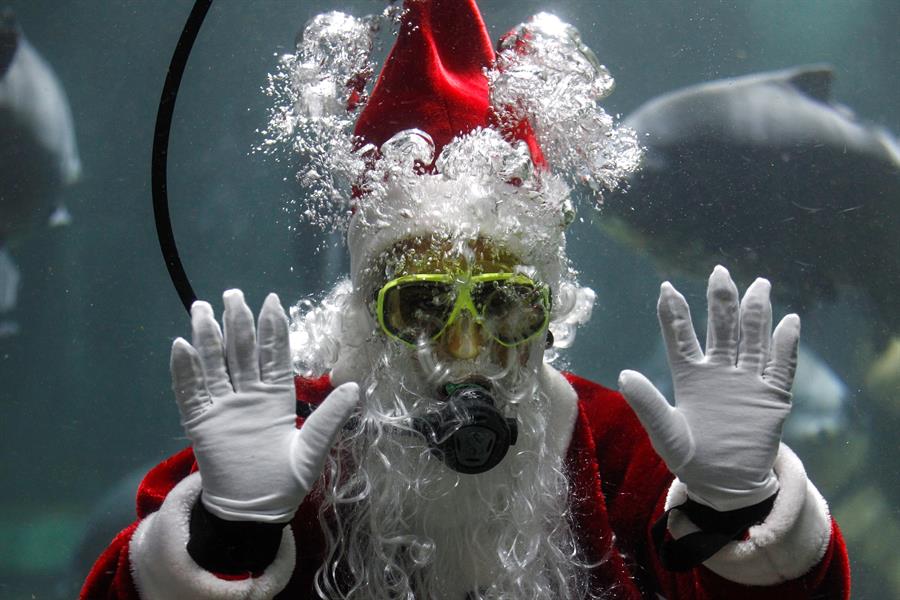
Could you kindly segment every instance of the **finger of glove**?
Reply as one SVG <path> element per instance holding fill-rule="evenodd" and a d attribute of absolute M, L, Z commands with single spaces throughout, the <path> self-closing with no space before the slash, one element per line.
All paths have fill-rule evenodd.
<path fill-rule="evenodd" d="M 787 392 L 791 390 L 797 365 L 800 334 L 800 317 L 795 314 L 789 314 L 784 317 L 777 326 L 773 334 L 771 357 L 764 370 L 763 379 L 780 389 Z"/>
<path fill-rule="evenodd" d="M 716 265 L 709 279 L 707 292 L 708 310 L 708 319 L 706 349 L 706 356 L 709 363 L 734 365 L 737 357 L 739 314 L 738 291 L 727 270 L 720 265 Z"/>
<path fill-rule="evenodd" d="M 233 386 L 238 391 L 244 390 L 250 385 L 259 381 L 259 362 L 254 321 L 252 313 L 246 303 L 242 291 L 235 289 L 226 291 L 223 295 L 225 307 L 223 318 L 225 329 L 224 333 L 227 365 Z"/>
<path fill-rule="evenodd" d="M 770 299 L 770 292 L 771 286 L 768 280 L 761 278 L 757 278 L 746 291 L 740 305 L 740 342 L 737 367 L 762 374 L 768 360 L 772 336 L 772 309 Z"/>
<path fill-rule="evenodd" d="M 661 329 L 666 346 L 668 359 L 670 366 L 685 362 L 699 361 L 703 356 L 692 322 L 689 307 L 684 297 L 668 282 L 664 282 L 661 286 L 657 309 Z"/>
<path fill-rule="evenodd" d="M 275 384 L 289 384 L 293 379 L 293 372 L 289 341 L 288 324 L 288 319 L 277 295 L 272 293 L 266 297 L 259 315 L 258 322 L 260 373 L 263 382 Z"/>
<path fill-rule="evenodd" d="M 693 440 L 691 432 L 682 414 L 668 403 L 665 398 L 647 378 L 637 371 L 623 370 L 619 377 L 619 387 L 620 391 L 637 416 L 651 440 L 653 446 L 669 467 L 672 472 L 676 472 L 693 457 Z"/>
<path fill-rule="evenodd" d="M 219 396 L 230 393 L 233 389 L 229 380 L 225 362 L 225 357 L 222 332 L 214 317 L 213 309 L 207 302 L 195 301 L 191 307 L 191 317 L 193 346 L 198 352 L 205 376 L 207 388 L 213 396 Z"/>
<path fill-rule="evenodd" d="M 306 420 L 295 437 L 292 454 L 295 477 L 307 492 L 321 472 L 322 464 L 339 432 L 359 403 L 359 389 L 357 383 L 347 383 L 336 388 Z"/>
<path fill-rule="evenodd" d="M 212 403 L 210 395 L 205 385 L 203 369 L 199 354 L 187 341 L 179 337 L 173 342 L 170 361 L 170 368 L 173 389 L 181 417 L 182 426 L 186 426 L 205 412 Z"/>

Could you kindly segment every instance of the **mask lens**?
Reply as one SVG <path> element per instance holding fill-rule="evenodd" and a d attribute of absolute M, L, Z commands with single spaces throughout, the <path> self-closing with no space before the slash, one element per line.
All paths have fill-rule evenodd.
<path fill-rule="evenodd" d="M 491 335 L 504 344 L 513 345 L 523 342 L 541 330 L 547 319 L 547 308 L 542 290 L 532 284 L 498 281 L 481 283 L 473 294 L 473 299 L 482 311 L 485 327 Z"/>
<path fill-rule="evenodd" d="M 385 293 L 383 311 L 383 321 L 386 329 L 393 335 L 409 343 L 415 344 L 422 338 L 431 339 L 443 329 L 452 310 L 455 297 L 453 285 L 448 283 L 419 281 L 411 281 L 398 284 L 391 288 Z"/>

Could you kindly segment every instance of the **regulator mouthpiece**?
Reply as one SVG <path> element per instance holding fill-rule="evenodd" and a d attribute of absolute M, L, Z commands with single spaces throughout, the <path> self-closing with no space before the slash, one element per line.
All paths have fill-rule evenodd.
<path fill-rule="evenodd" d="M 444 388 L 447 395 L 446 403 L 440 410 L 431 412 L 414 420 L 414 428 L 425 437 L 433 453 L 452 469 L 460 473 L 471 474 L 483 473 L 493 468 L 500 462 L 517 439 L 517 421 L 513 418 L 507 418 L 495 407 L 493 398 L 487 388 L 477 383 L 467 382 L 456 384 L 449 384 Z"/>

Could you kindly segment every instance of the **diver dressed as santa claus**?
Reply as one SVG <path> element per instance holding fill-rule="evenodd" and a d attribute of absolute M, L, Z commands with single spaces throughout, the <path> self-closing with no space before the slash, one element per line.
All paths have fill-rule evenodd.
<path fill-rule="evenodd" d="M 503 56 L 495 55 L 473 0 L 407 0 L 396 44 L 356 124 L 357 148 L 365 152 L 366 178 L 360 185 L 347 234 L 352 273 L 318 306 L 290 321 L 275 294 L 267 296 L 256 323 L 239 290 L 226 291 L 221 329 L 209 304 L 197 301 L 192 308 L 192 340 L 176 339 L 171 356 L 173 387 L 191 447 L 154 468 L 140 485 L 137 521 L 118 536 L 98 560 L 82 591 L 82 598 L 198 599 L 337 598 L 409 599 L 530 598 L 848 598 L 849 567 L 840 532 L 798 458 L 780 442 L 782 425 L 789 413 L 800 326 L 797 315 L 786 315 L 773 331 L 768 281 L 759 278 L 741 296 L 726 270 L 718 266 L 709 278 L 707 340 L 699 344 L 684 297 L 664 282 L 657 309 L 675 386 L 673 406 L 639 372 L 622 371 L 617 392 L 552 368 L 553 348 L 566 347 L 589 314 L 594 292 L 578 286 L 565 254 L 565 229 L 574 216 L 567 185 L 552 174 L 540 116 L 516 114 L 516 105 L 498 100 L 501 78 L 515 84 L 516 61 L 561 26 L 557 20 L 533 21 L 502 40 Z M 600 160 L 598 169 L 629 148 L 625 137 Z"/>

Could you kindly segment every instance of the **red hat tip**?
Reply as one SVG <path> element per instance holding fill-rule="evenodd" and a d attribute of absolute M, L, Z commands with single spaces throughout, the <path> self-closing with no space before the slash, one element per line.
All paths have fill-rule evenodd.
<path fill-rule="evenodd" d="M 546 169 L 546 163 L 528 122 L 524 121 L 511 127 L 498 123 L 490 105 L 488 83 L 485 70 L 493 65 L 495 56 L 488 32 L 474 0 L 406 0 L 399 34 L 370 97 L 356 125 L 355 134 L 365 142 L 380 146 L 398 132 L 408 129 L 421 129 L 430 135 L 435 145 L 436 155 L 454 138 L 483 126 L 500 129 L 508 139 L 518 139 L 527 142 L 535 166 Z"/>

